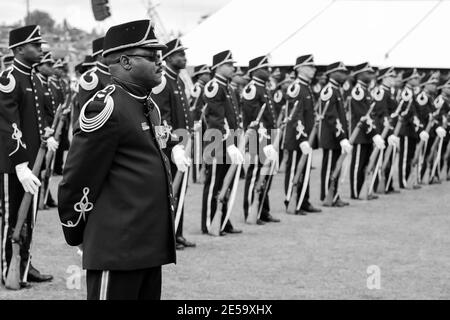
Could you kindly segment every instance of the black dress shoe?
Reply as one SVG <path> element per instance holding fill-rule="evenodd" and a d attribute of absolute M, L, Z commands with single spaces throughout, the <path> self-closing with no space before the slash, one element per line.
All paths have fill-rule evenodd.
<path fill-rule="evenodd" d="M 180 243 L 176 243 L 176 250 L 184 250 L 185 246 Z"/>
<path fill-rule="evenodd" d="M 32 288 L 32 287 L 31 283 L 27 282 L 20 282 L 19 284 L 21 289 L 28 289 Z"/>
<path fill-rule="evenodd" d="M 318 208 L 313 207 L 312 205 L 308 203 L 306 206 L 302 206 L 301 209 L 301 210 L 306 212 L 315 213 L 322 212 L 322 210 Z"/>
<path fill-rule="evenodd" d="M 300 210 L 296 210 L 295 215 L 299 215 L 306 216 L 307 214 L 307 212 L 305 210 L 301 209 Z"/>
<path fill-rule="evenodd" d="M 226 233 L 233 234 L 237 234 L 242 233 L 242 230 L 236 229 L 232 227 L 233 228 L 228 228 L 224 230 Z"/>
<path fill-rule="evenodd" d="M 347 202 L 345 202 L 340 199 L 338 199 L 333 205 L 333 206 L 338 207 L 343 207 L 349 205 L 349 203 Z"/>
<path fill-rule="evenodd" d="M 47 282 L 52 280 L 53 278 L 53 276 L 52 275 L 48 275 L 42 274 L 36 269 L 32 266 L 30 266 L 27 279 L 30 282 Z"/>
<path fill-rule="evenodd" d="M 220 231 L 220 236 L 225 236 L 227 233 L 224 231 Z"/>
<path fill-rule="evenodd" d="M 183 245 L 185 247 L 196 247 L 196 244 L 185 239 L 185 238 L 180 236 L 176 238 L 176 242 Z"/>
<path fill-rule="evenodd" d="M 398 194 L 401 192 L 398 190 L 389 190 L 384 193 L 386 194 Z"/>
<path fill-rule="evenodd" d="M 258 219 L 256 223 L 258 225 L 265 225 L 266 223 L 260 219 Z"/>
<path fill-rule="evenodd" d="M 368 195 L 367 200 L 374 200 L 380 198 L 376 195 L 370 194 L 372 195 Z"/>
<path fill-rule="evenodd" d="M 264 218 L 261 218 L 262 221 L 267 222 L 272 222 L 277 223 L 281 221 L 280 219 L 275 218 L 269 214 Z"/>
<path fill-rule="evenodd" d="M 46 204 L 45 205 L 46 208 L 56 208 L 57 206 L 56 202 L 51 198 L 49 197 Z"/>

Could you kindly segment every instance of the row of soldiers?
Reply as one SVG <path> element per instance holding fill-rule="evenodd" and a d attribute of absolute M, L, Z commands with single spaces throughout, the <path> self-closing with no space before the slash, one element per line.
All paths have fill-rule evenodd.
<path fill-rule="evenodd" d="M 183 235 L 184 202 L 191 170 L 195 182 L 204 175 L 201 221 L 201 232 L 217 235 L 236 234 L 243 232 L 233 226 L 230 217 L 241 172 L 245 180 L 243 209 L 246 222 L 260 225 L 279 222 L 272 214 L 269 198 L 272 180 L 280 162 L 285 163 L 284 196 L 287 212 L 303 215 L 322 211 L 310 203 L 309 188 L 313 149 L 322 148 L 322 157 L 320 198 L 326 206 L 341 207 L 349 205 L 339 194 L 339 178 L 346 154 L 351 155 L 350 172 L 350 193 L 353 200 L 362 199 L 363 185 L 369 184 L 366 199 L 376 199 L 375 190 L 385 193 L 395 193 L 393 181 L 394 164 L 398 158 L 398 177 L 400 188 L 420 188 L 419 184 L 425 180 L 439 181 L 439 168 L 446 167 L 448 103 L 450 92 L 450 81 L 442 82 L 438 74 L 432 72 L 424 77 L 413 68 L 400 74 L 393 68 L 375 69 L 366 62 L 356 66 L 350 71 L 342 62 L 331 63 L 313 86 L 317 70 L 312 54 L 296 58 L 292 77 L 274 79 L 268 56 L 261 56 L 250 60 L 245 74 L 236 68 L 231 51 L 223 51 L 213 55 L 211 66 L 203 65 L 194 67 L 192 91 L 187 92 L 182 76 L 187 63 L 186 49 L 178 38 L 161 46 L 165 67 L 161 82 L 148 97 L 131 83 L 119 82 L 135 99 L 146 99 L 148 105 L 156 105 L 162 123 L 163 151 L 170 161 L 170 169 L 173 188 L 176 250 L 197 246 Z M 42 41 L 39 26 L 27 26 L 10 32 L 10 48 L 14 54 L 13 65 L 2 72 L 0 79 L 0 110 L 3 145 L 0 162 L 2 173 L 2 282 L 6 276 L 11 255 L 11 237 L 24 191 L 37 195 L 41 181 L 30 169 L 41 143 L 40 136 L 45 136 L 48 149 L 56 154 L 54 160 L 47 158 L 46 169 L 52 163 L 62 166 L 63 152 L 62 141 L 67 140 L 70 125 L 76 131 L 90 132 L 86 107 L 101 98 L 107 103 L 112 83 L 117 82 L 111 75 L 103 38 L 94 39 L 92 56 L 76 67 L 80 76 L 75 87 L 69 85 L 63 60 L 53 60 L 50 52 L 41 52 Z M 28 286 L 27 281 L 49 281 L 53 277 L 39 273 L 31 264 L 29 251 L 36 212 L 36 207 L 30 209 L 22 249 L 22 286 Z M 220 133 L 220 146 L 210 154 L 202 153 L 213 141 L 204 138 L 210 129 Z M 190 133 L 189 139 L 180 142 L 179 129 Z M 84 213 L 93 204 L 88 202 L 75 211 Z M 65 119 L 56 136 L 56 125 L 63 114 Z M 48 187 L 43 196 L 53 206 Z M 153 57 L 138 54 L 134 56 L 153 61 Z M 424 179 L 428 169 L 431 179 Z M 75 225 L 63 224 L 65 230 Z M 140 123 L 144 132 L 149 127 Z"/>

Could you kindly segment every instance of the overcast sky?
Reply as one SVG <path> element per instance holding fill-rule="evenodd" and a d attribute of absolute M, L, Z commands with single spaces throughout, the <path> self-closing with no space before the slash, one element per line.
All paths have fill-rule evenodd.
<path fill-rule="evenodd" d="M 95 22 L 91 9 L 91 0 L 30 0 L 30 10 L 38 9 L 49 12 L 55 21 L 60 22 L 65 18 L 72 25 L 85 30 L 89 31 L 93 28 L 101 28 L 106 31 L 112 25 L 132 20 L 147 18 L 146 9 L 148 1 L 144 0 L 109 0 L 112 14 L 112 17 L 102 22 Z M 167 31 L 176 30 L 180 30 L 185 33 L 192 29 L 197 23 L 202 15 L 211 13 L 219 9 L 231 0 L 153 0 L 152 3 L 159 3 L 157 9 L 164 25 Z M 9 24 L 17 21 L 23 19 L 26 13 L 26 0 L 0 0 L 0 24 L 4 23 Z"/>

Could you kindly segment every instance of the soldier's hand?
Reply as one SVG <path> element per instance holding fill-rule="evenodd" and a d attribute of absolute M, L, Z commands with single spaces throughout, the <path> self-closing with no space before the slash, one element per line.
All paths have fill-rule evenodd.
<path fill-rule="evenodd" d="M 308 141 L 303 141 L 305 142 L 300 143 L 300 148 L 303 154 L 308 155 L 306 154 L 310 154 L 312 153 L 312 149 Z"/>
<path fill-rule="evenodd" d="M 37 177 L 31 171 L 28 166 L 28 162 L 25 162 L 15 166 L 15 168 L 18 179 L 22 185 L 25 191 L 30 193 L 33 195 L 37 194 L 38 190 L 41 185 L 41 183 Z"/>
<path fill-rule="evenodd" d="M 263 149 L 263 151 L 265 155 L 270 161 L 274 161 L 278 160 L 279 156 L 278 153 L 273 146 L 274 145 L 270 145 L 272 144 L 265 146 Z"/>
<path fill-rule="evenodd" d="M 398 137 L 394 135 L 390 135 L 388 138 L 388 144 L 392 146 L 396 146 L 394 147 L 399 148 L 400 144 L 400 140 L 399 137 Z"/>
<path fill-rule="evenodd" d="M 244 161 L 244 157 L 237 147 L 233 144 L 227 147 L 227 152 L 231 160 L 232 164 L 242 164 Z"/>
<path fill-rule="evenodd" d="M 380 136 L 382 135 L 376 134 L 372 139 L 377 149 L 384 150 L 385 148 L 385 144 L 384 139 Z"/>
<path fill-rule="evenodd" d="M 435 131 L 438 137 L 440 138 L 444 138 L 446 136 L 446 132 L 444 128 L 440 126 L 438 127 L 437 127 Z"/>
<path fill-rule="evenodd" d="M 421 140 L 425 142 L 428 141 L 429 137 L 429 134 L 425 131 L 421 131 L 419 135 L 420 139 Z"/>
<path fill-rule="evenodd" d="M 259 125 L 258 121 L 255 120 L 251 122 L 249 126 L 249 128 L 257 128 Z"/>
<path fill-rule="evenodd" d="M 340 141 L 340 145 L 342 149 L 342 153 L 350 154 L 351 150 L 352 152 L 352 148 L 353 148 L 348 139 L 343 139 Z"/>
<path fill-rule="evenodd" d="M 176 145 L 172 150 L 172 160 L 175 164 L 178 170 L 182 172 L 186 172 L 189 166 L 190 162 L 187 156 L 186 155 L 184 148 L 180 145 Z"/>
<path fill-rule="evenodd" d="M 48 149 L 53 152 L 56 152 L 59 146 L 59 144 L 55 139 L 53 136 L 50 136 L 46 141 Z"/>

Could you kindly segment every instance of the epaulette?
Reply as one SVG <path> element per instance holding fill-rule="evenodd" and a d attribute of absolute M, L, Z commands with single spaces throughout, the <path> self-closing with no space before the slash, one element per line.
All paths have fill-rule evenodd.
<path fill-rule="evenodd" d="M 332 86 L 331 84 L 327 84 L 322 90 L 320 94 L 320 96 L 321 100 L 325 102 L 332 98 L 333 92 Z"/>
<path fill-rule="evenodd" d="M 443 105 L 445 101 L 444 100 L 442 96 L 443 95 L 439 95 L 434 101 L 435 107 L 438 109 L 440 109 Z"/>
<path fill-rule="evenodd" d="M 243 98 L 246 100 L 253 100 L 256 96 L 256 92 L 257 90 L 254 81 L 250 81 L 244 88 L 242 94 Z"/>
<path fill-rule="evenodd" d="M 90 99 L 84 104 L 80 112 L 79 121 L 79 125 L 81 130 L 85 132 L 92 132 L 97 130 L 103 126 L 107 121 L 110 117 L 114 109 L 114 101 L 111 95 L 115 90 L 115 85 L 110 85 L 99 91 Z M 90 112 L 94 110 L 86 110 L 87 108 L 101 110 L 96 115 L 91 118 L 87 118 L 86 112 Z"/>
<path fill-rule="evenodd" d="M 353 99 L 357 101 L 361 101 L 364 98 L 365 94 L 364 90 L 360 84 L 358 83 L 357 83 L 352 90 L 351 94 Z"/>
<path fill-rule="evenodd" d="M 426 105 L 428 102 L 428 96 L 423 92 L 422 92 L 417 96 L 416 100 L 419 105 L 422 106 Z"/>
<path fill-rule="evenodd" d="M 12 73 L 12 68 L 8 70 L 5 70 L 0 76 L 0 91 L 4 93 L 10 93 L 15 89 L 16 85 L 16 81 L 14 76 Z"/>
<path fill-rule="evenodd" d="M 290 98 L 294 99 L 295 98 L 299 95 L 301 87 L 298 81 L 297 80 L 292 83 L 292 85 L 291 83 L 287 89 L 287 94 Z"/>
<path fill-rule="evenodd" d="M 97 86 L 99 82 L 98 76 L 95 72 L 96 68 L 87 71 L 80 77 L 79 84 L 81 88 L 87 91 L 89 91 L 94 90 Z"/>
<path fill-rule="evenodd" d="M 281 90 L 277 90 L 274 94 L 273 99 L 275 103 L 280 103 L 282 101 L 283 95 L 282 91 Z"/>
<path fill-rule="evenodd" d="M 412 90 L 408 88 L 404 88 L 404 89 L 401 94 L 401 98 L 406 102 L 408 102 L 412 99 L 413 95 L 413 94 Z"/>
<path fill-rule="evenodd" d="M 161 83 L 157 86 L 152 89 L 152 93 L 158 95 L 156 94 L 160 94 L 164 89 L 167 83 L 167 80 L 164 73 L 161 78 Z"/>
<path fill-rule="evenodd" d="M 205 85 L 204 94 L 207 98 L 213 98 L 217 95 L 219 87 L 219 86 L 218 82 L 214 79 L 212 79 Z"/>
<path fill-rule="evenodd" d="M 195 83 L 191 90 L 191 95 L 193 98 L 197 98 L 200 97 L 202 90 L 202 86 L 201 88 L 200 84 L 196 83 L 196 85 Z"/>

